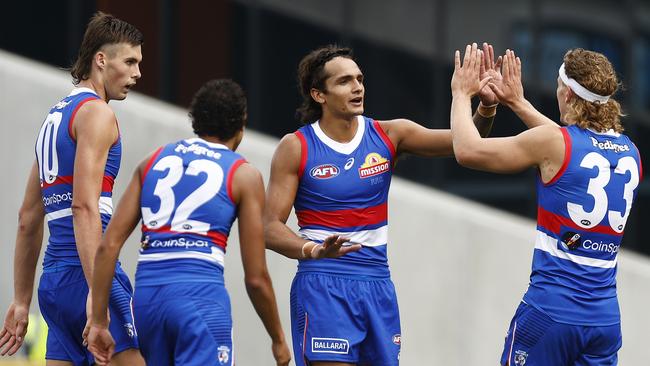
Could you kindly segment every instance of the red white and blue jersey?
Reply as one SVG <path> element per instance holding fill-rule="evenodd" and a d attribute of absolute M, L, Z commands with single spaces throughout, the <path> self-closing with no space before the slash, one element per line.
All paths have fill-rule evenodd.
<path fill-rule="evenodd" d="M 301 237 L 319 243 L 334 234 L 349 238 L 351 242 L 363 244 L 363 249 L 336 259 L 302 260 L 299 264 L 298 272 L 321 272 L 360 276 L 386 277 L 390 275 L 387 262 L 388 222 L 388 209 L 387 202 L 395 152 L 394 146 L 377 121 L 359 115 L 357 132 L 349 143 L 339 143 L 329 138 L 321 129 L 318 122 L 307 125 L 295 132 L 301 142 L 301 159 L 299 171 L 300 180 L 294 204 Z"/>
<path fill-rule="evenodd" d="M 211 282 L 223 284 L 224 255 L 231 226 L 237 215 L 237 208 L 232 197 L 232 181 L 235 170 L 246 160 L 223 145 L 209 142 L 199 138 L 191 138 L 166 145 L 157 150 L 149 161 L 142 175 L 141 208 L 143 240 L 136 273 L 136 286 L 159 285 L 173 283 Z"/>
<path fill-rule="evenodd" d="M 83 104 L 89 101 L 101 99 L 95 92 L 87 88 L 75 88 L 69 95 L 52 107 L 41 127 L 35 146 L 43 202 L 50 235 L 44 258 L 44 270 L 54 266 L 81 266 L 75 242 L 71 207 L 73 191 L 73 173 L 76 151 L 76 142 L 72 135 L 73 124 L 76 113 Z M 112 195 L 114 180 L 119 171 L 121 158 L 121 138 L 119 137 L 109 150 L 102 183 L 101 194 L 98 202 L 103 230 L 107 225 L 113 212 Z"/>
<path fill-rule="evenodd" d="M 565 144 L 565 158 L 561 169 L 551 181 L 545 184 L 538 178 L 538 210 L 537 235 L 529 287 L 523 300 L 548 314 L 554 321 L 576 325 L 605 326 L 620 323 L 620 314 L 616 291 L 617 258 L 626 222 L 636 195 L 642 175 L 641 159 L 637 148 L 627 136 L 613 132 L 599 133 L 574 126 L 562 128 Z"/>

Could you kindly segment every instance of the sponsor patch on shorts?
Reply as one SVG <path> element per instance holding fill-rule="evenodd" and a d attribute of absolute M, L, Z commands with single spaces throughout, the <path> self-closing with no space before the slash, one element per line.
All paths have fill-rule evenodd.
<path fill-rule="evenodd" d="M 331 338 L 315 338 L 315 337 L 311 339 L 311 344 L 312 352 L 317 353 L 326 353 L 345 354 L 349 354 L 349 341 L 345 339 Z"/>

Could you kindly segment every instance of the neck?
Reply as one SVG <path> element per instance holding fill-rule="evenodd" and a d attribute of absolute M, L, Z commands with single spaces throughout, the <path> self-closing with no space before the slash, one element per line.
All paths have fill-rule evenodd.
<path fill-rule="evenodd" d="M 324 114 L 318 123 L 322 131 L 330 138 L 335 141 L 342 143 L 346 143 L 352 140 L 356 134 L 358 126 L 358 116 L 354 116 L 347 118 L 340 118 Z"/>
<path fill-rule="evenodd" d="M 81 81 L 78 85 L 78 87 L 83 87 L 88 88 L 92 90 L 101 98 L 108 103 L 109 99 L 108 98 L 105 90 L 103 86 L 103 83 L 97 80 L 89 79 L 88 79 Z"/>
<path fill-rule="evenodd" d="M 235 151 L 235 150 L 237 146 L 236 137 L 234 137 L 228 140 L 223 140 L 213 136 L 201 135 L 203 136 L 197 136 L 200 138 L 204 140 L 209 142 L 223 145 L 229 148 L 230 150 Z"/>

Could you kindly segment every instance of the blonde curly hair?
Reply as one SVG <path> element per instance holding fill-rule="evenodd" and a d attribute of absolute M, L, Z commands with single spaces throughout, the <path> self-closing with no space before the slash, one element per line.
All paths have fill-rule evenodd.
<path fill-rule="evenodd" d="M 619 88 L 620 84 L 611 62 L 601 53 L 585 50 L 581 48 L 577 48 L 568 51 L 564 56 L 565 72 L 568 77 L 574 79 L 585 88 L 594 93 L 605 96 L 613 96 Z M 625 116 L 622 112 L 620 104 L 611 97 L 606 103 L 589 102 L 577 96 L 568 103 L 565 119 L 585 129 L 590 128 L 598 132 L 605 132 L 611 129 L 619 133 L 624 130 L 619 117 Z"/>

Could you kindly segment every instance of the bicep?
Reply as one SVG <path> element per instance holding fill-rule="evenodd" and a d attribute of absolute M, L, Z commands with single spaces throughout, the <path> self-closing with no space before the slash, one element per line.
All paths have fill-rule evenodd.
<path fill-rule="evenodd" d="M 262 178 L 258 171 L 249 165 L 244 165 L 238 169 L 235 175 L 233 183 L 243 188 L 239 192 L 238 215 L 238 225 L 240 241 L 240 250 L 245 273 L 249 275 L 256 269 L 264 268 L 264 254 L 265 248 L 262 218 L 262 213 L 264 209 L 264 190 Z"/>
<path fill-rule="evenodd" d="M 457 152 L 456 157 L 460 164 L 467 167 L 490 172 L 499 173 L 516 173 L 533 166 L 539 166 L 548 154 L 546 151 L 552 142 L 546 127 L 524 131 L 517 136 L 494 138 L 483 138 L 476 142 L 470 151 L 460 154 Z"/>
<path fill-rule="evenodd" d="M 80 116 L 78 115 L 75 122 L 75 129 L 77 140 L 74 167 L 74 172 L 73 199 L 76 201 L 84 201 L 88 199 L 96 200 L 99 196 L 101 191 L 101 185 L 105 167 L 109 151 L 116 138 L 117 129 L 113 115 L 104 110 L 97 111 L 95 107 L 96 113 L 92 114 L 90 110 Z"/>
<path fill-rule="evenodd" d="M 300 145 L 297 146 L 298 150 L 296 152 L 296 145 L 288 146 L 281 143 L 274 155 L 271 166 L 271 173 L 266 198 L 266 206 L 264 212 L 264 216 L 265 220 L 270 221 L 279 220 L 285 224 L 291 211 L 298 187 L 299 183 L 298 169 L 300 158 Z"/>
<path fill-rule="evenodd" d="M 42 223 L 45 213 L 42 197 L 40 183 L 38 168 L 38 164 L 35 161 L 30 169 L 30 173 L 27 181 L 22 205 L 21 206 L 21 215 L 28 214 L 30 219 L 33 221 L 30 225 Z"/>
<path fill-rule="evenodd" d="M 453 154 L 451 130 L 447 129 L 430 129 L 409 120 L 397 120 L 380 122 L 380 124 L 388 134 L 391 140 L 396 147 L 397 153 L 408 153 L 424 157 L 449 156 Z"/>

